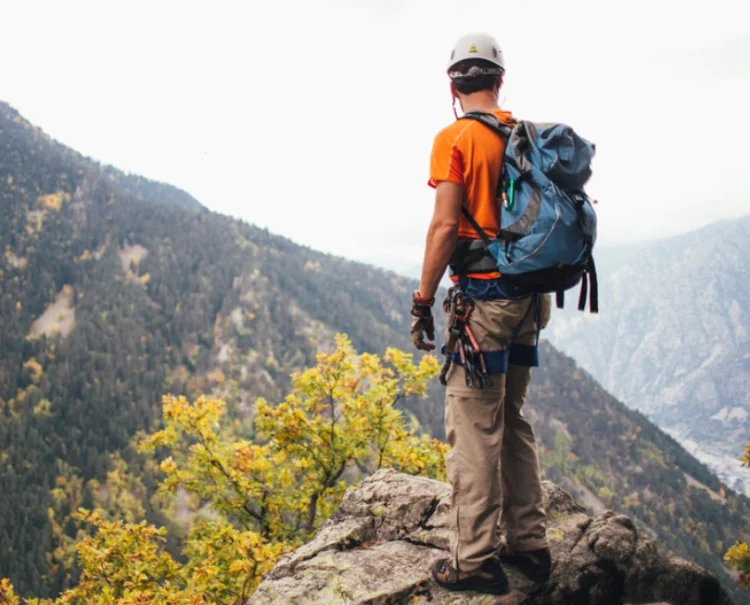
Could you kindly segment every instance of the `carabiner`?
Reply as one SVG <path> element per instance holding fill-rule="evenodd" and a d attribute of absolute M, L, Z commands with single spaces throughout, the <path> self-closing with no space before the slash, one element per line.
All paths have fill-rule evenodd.
<path fill-rule="evenodd" d="M 507 189 L 510 194 L 505 196 L 504 205 L 507 210 L 512 211 L 514 206 L 515 199 L 514 198 L 515 186 L 516 180 L 511 178 L 509 181 Z"/>

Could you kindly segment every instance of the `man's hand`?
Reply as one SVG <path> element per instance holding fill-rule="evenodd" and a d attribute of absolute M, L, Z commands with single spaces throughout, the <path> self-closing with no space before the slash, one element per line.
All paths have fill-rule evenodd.
<path fill-rule="evenodd" d="M 418 291 L 413 293 L 413 305 L 411 313 L 413 317 L 411 328 L 411 338 L 414 345 L 418 350 L 430 351 L 435 349 L 435 345 L 425 341 L 423 336 L 426 336 L 428 341 L 435 341 L 435 336 L 434 319 L 432 313 L 431 308 L 434 303 L 434 298 L 427 300 L 421 297 Z"/>

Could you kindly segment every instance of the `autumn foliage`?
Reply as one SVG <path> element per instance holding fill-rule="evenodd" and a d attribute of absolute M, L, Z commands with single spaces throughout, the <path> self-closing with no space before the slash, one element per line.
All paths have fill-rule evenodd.
<path fill-rule="evenodd" d="M 318 354 L 317 366 L 292 376 L 291 393 L 277 405 L 258 399 L 250 435 L 239 437 L 245 425 L 229 418 L 223 400 L 203 396 L 192 402 L 183 397 L 164 396 L 162 429 L 139 438 L 139 451 L 157 464 L 162 477 L 153 500 L 169 521 L 166 528 L 133 518 L 133 511 L 138 509 L 123 468 L 115 468 L 98 492 L 107 495 L 93 511 L 78 507 L 71 519 L 85 530 L 72 545 L 81 574 L 78 583 L 55 600 L 19 600 L 8 581 L 0 581 L 0 603 L 126 605 L 161 603 L 172 605 L 242 604 L 279 557 L 307 540 L 335 509 L 348 486 L 383 466 L 443 479 L 445 444 L 417 433 L 396 406 L 402 398 L 425 395 L 427 384 L 439 370 L 436 358 L 427 355 L 416 365 L 409 354 L 390 348 L 383 357 L 356 353 L 346 335 L 339 335 L 333 352 Z M 173 532 L 179 552 L 171 552 L 166 543 Z"/>
<path fill-rule="evenodd" d="M 724 560 L 739 576 L 739 584 L 741 588 L 750 588 L 750 548 L 746 542 L 738 542 L 728 550 L 724 556 Z M 745 450 L 740 460 L 744 466 L 750 466 L 750 443 L 745 445 Z"/>

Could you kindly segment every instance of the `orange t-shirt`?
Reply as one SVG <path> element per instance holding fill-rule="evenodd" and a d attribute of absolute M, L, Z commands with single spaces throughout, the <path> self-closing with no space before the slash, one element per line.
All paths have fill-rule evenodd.
<path fill-rule="evenodd" d="M 430 174 L 428 184 L 433 187 L 443 180 L 465 186 L 466 192 L 465 205 L 472 216 L 492 239 L 498 233 L 499 201 L 496 197 L 497 182 L 499 178 L 505 145 L 498 135 L 482 124 L 474 120 L 458 120 L 439 132 L 434 140 L 430 162 Z M 458 238 L 477 239 L 481 237 L 462 214 L 459 224 Z M 511 113 L 499 110 L 493 112 L 501 122 L 508 124 L 512 121 Z M 500 273 L 483 273 L 469 276 L 488 279 L 499 277 Z"/>

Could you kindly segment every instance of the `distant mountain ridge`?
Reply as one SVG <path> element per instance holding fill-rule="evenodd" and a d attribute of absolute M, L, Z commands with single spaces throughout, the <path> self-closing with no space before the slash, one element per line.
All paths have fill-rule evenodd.
<path fill-rule="evenodd" d="M 115 186 L 129 193 L 139 200 L 167 204 L 195 210 L 205 210 L 205 207 L 188 193 L 174 186 L 150 180 L 137 175 L 127 174 L 111 166 L 102 166 L 103 176 L 113 182 Z"/>
<path fill-rule="evenodd" d="M 176 189 L 108 172 L 55 142 L 6 106 L 0 105 L 0 456 L 0 577 L 8 575 L 24 594 L 54 593 L 72 581 L 47 558 L 66 528 L 52 530 L 49 510 L 66 505 L 58 491 L 80 479 L 102 478 L 110 466 L 109 453 L 118 451 L 128 463 L 137 460 L 127 445 L 136 431 L 152 429 L 159 421 L 158 402 L 165 391 L 192 396 L 207 392 L 225 398 L 233 414 L 252 417 L 255 396 L 277 401 L 286 393 L 289 373 L 313 364 L 318 350 L 329 347 L 334 332 L 347 332 L 357 349 L 381 354 L 388 345 L 409 350 L 410 297 L 416 281 L 311 250 L 237 220 L 189 205 Z M 570 359 L 545 342 L 525 411 L 537 426 L 543 471 L 595 511 L 605 506 L 628 512 L 648 535 L 657 535 L 669 548 L 710 568 L 732 587 L 720 556 L 736 538 L 747 533 L 750 503 L 728 490 L 670 437 L 608 394 Z M 443 436 L 443 389 L 435 382 L 428 400 L 405 401 L 404 410 L 432 434 Z M 142 477 L 148 488 L 154 480 Z"/>
<path fill-rule="evenodd" d="M 600 274 L 601 313 L 597 318 L 571 312 L 559 313 L 548 332 L 552 342 L 572 356 L 609 390 L 675 436 L 731 486 L 750 494 L 750 472 L 737 461 L 750 437 L 750 265 L 750 215 L 717 223 L 684 235 L 605 253 Z"/>
<path fill-rule="evenodd" d="M 175 186 L 147 179 L 137 175 L 126 173 L 112 166 L 97 162 L 59 143 L 39 128 L 34 126 L 22 117 L 19 112 L 0 99 L 0 120 L 4 125 L 2 133 L 6 151 L 11 149 L 14 144 L 28 137 L 36 140 L 40 150 L 44 148 L 44 154 L 50 158 L 55 157 L 67 168 L 78 165 L 78 170 L 97 171 L 118 189 L 128 192 L 137 199 L 195 209 L 206 209 L 203 205 L 191 195 Z M 20 148 L 26 147 L 23 143 Z"/>

